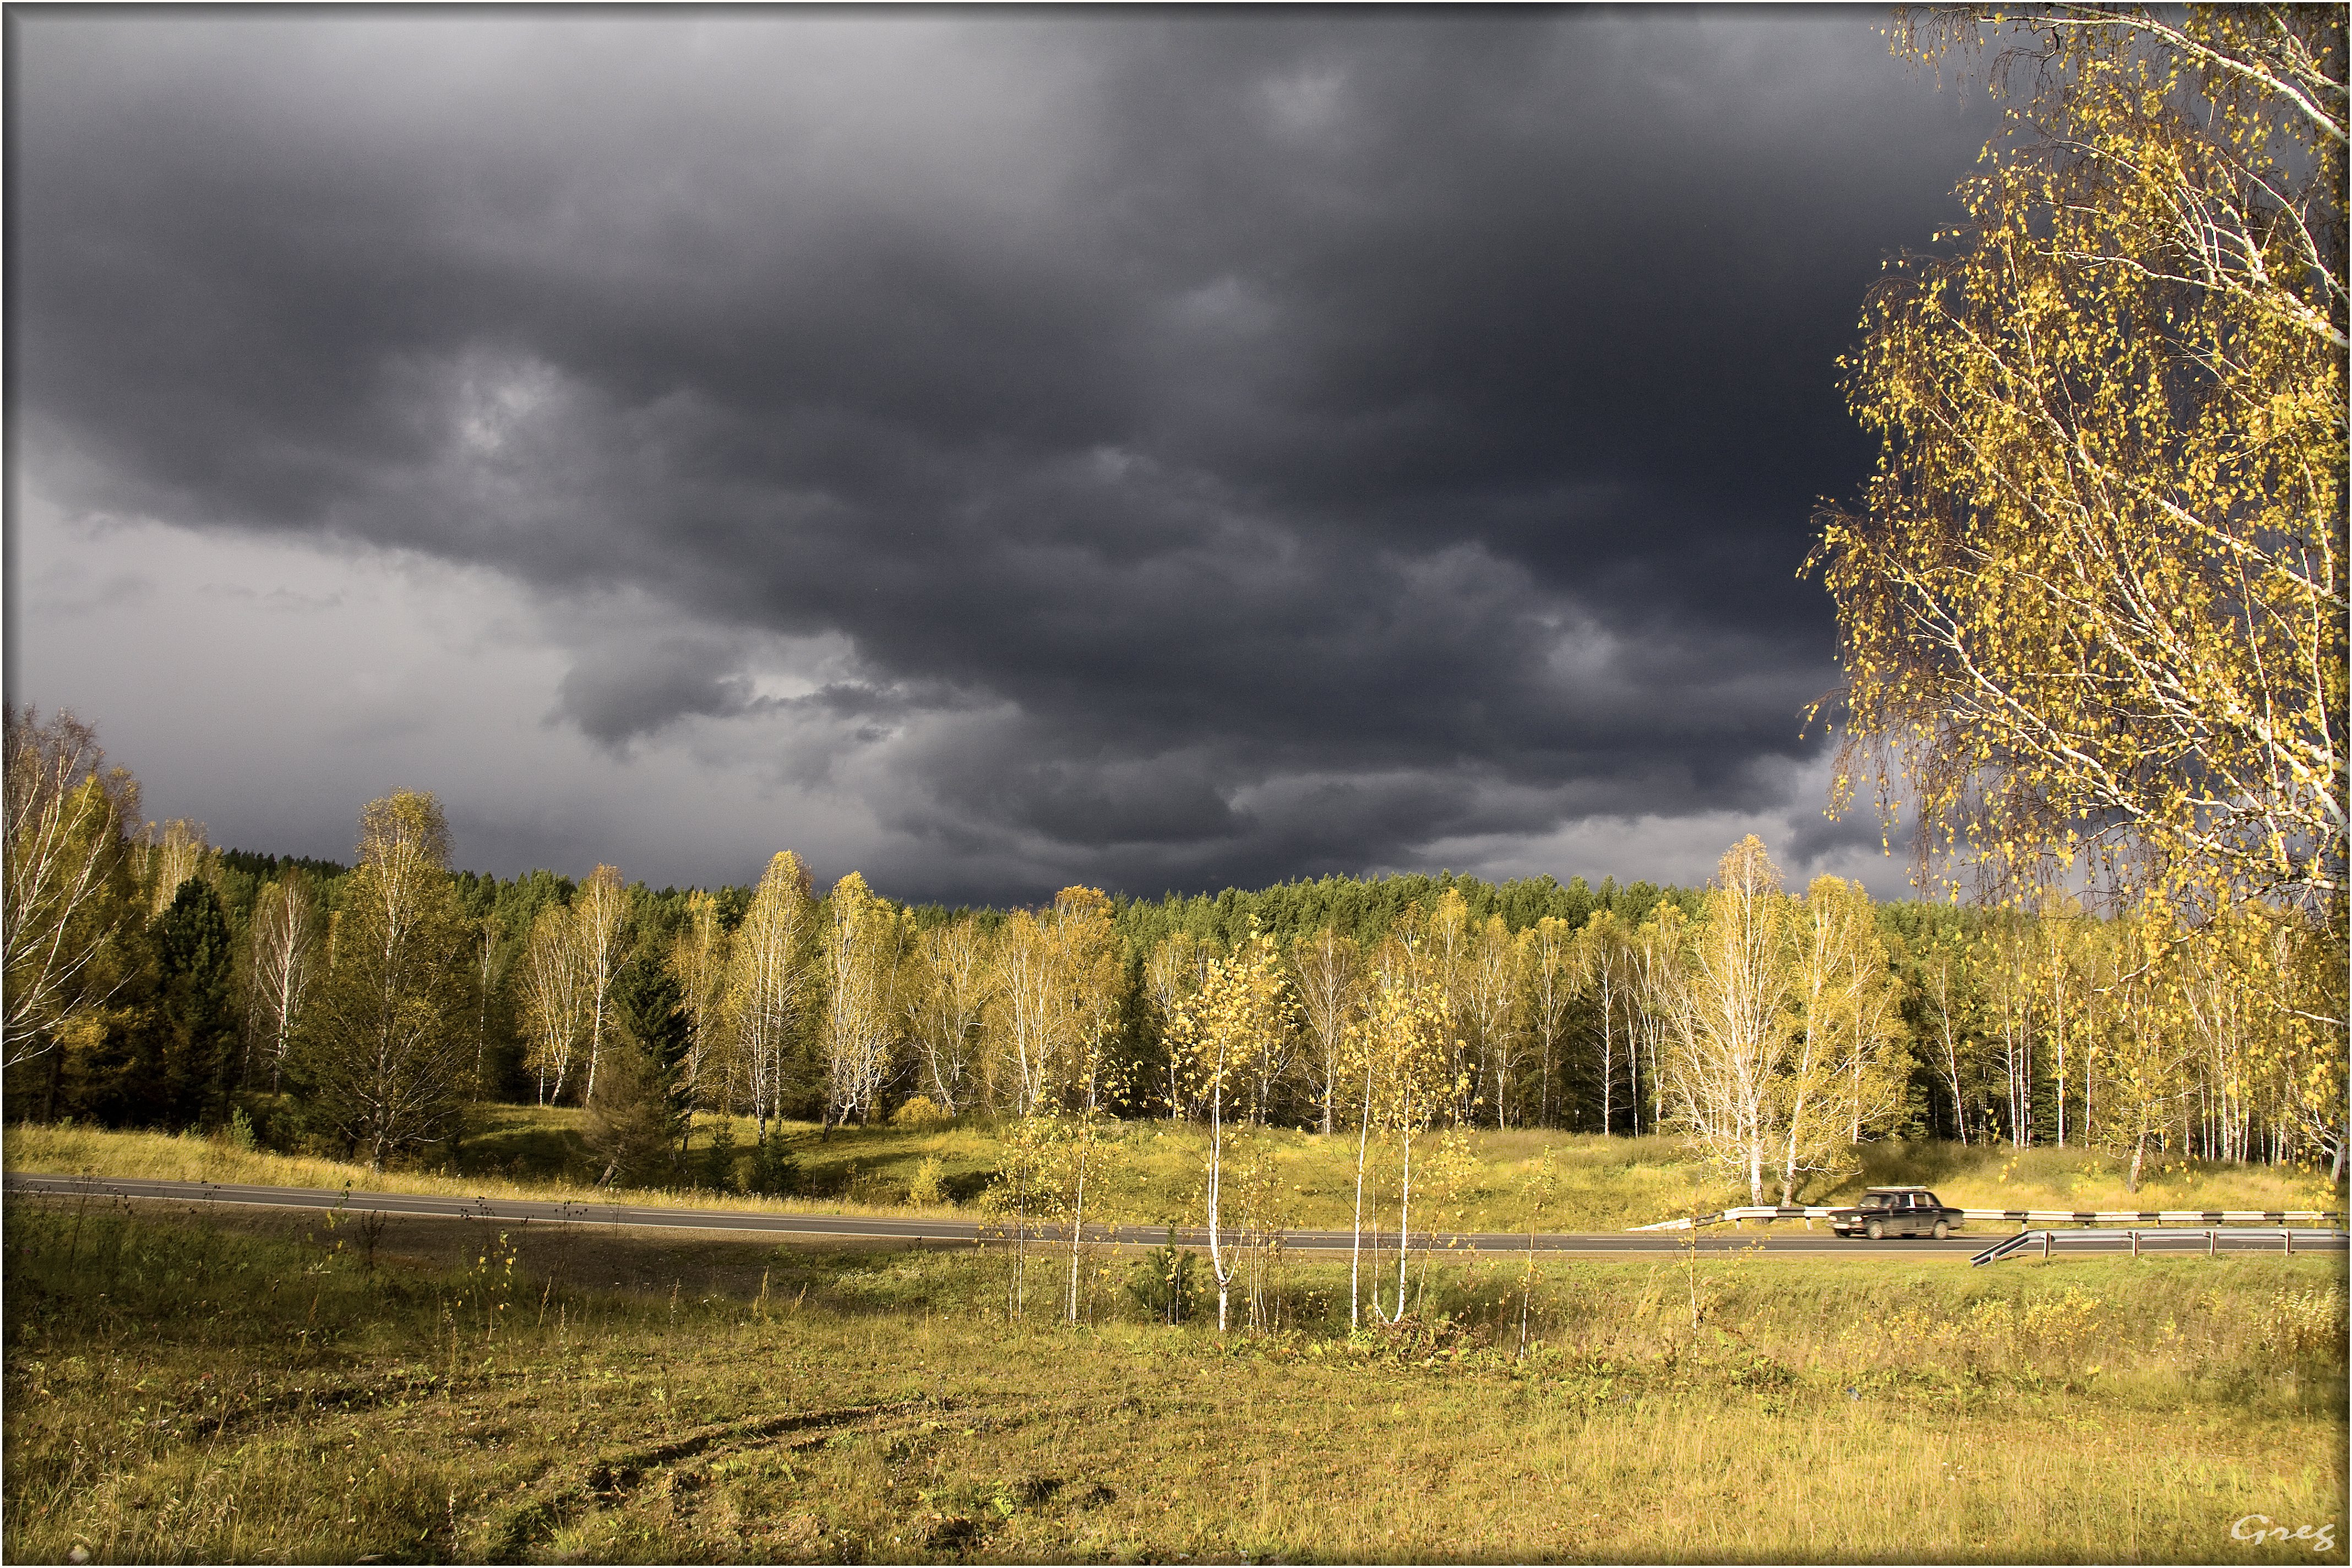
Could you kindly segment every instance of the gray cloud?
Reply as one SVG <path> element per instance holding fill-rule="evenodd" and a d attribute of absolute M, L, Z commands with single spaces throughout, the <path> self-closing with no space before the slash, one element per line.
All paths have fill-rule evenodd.
<path fill-rule="evenodd" d="M 1867 453 L 1839 406 L 1832 368 L 1881 254 L 1927 237 L 1983 132 L 1888 60 L 1865 13 L 1600 9 L 1503 13 L 10 14 L 13 353 L 18 456 L 68 510 L 397 549 L 497 570 L 541 597 L 569 656 L 551 710 L 617 755 L 732 725 L 790 724 L 777 778 L 860 782 L 906 892 L 1030 898 L 1061 877 L 1152 887 L 1410 863 L 1449 837 L 1542 837 L 1585 819 L 1785 808 L 1803 705 L 1834 680 L 1826 602 L 1796 577 L 1814 496 L 1852 488 Z M 759 651 L 779 639 L 830 639 L 827 668 L 772 690 Z M 646 608 L 616 620 L 582 612 L 619 594 Z M 1836 853 L 1853 834 L 1825 829 L 1801 854 Z"/>

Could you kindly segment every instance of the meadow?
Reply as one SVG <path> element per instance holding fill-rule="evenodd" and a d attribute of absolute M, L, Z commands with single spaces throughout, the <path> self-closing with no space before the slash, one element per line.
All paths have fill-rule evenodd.
<path fill-rule="evenodd" d="M 594 1226 L 517 1233 L 454 1221 L 400 1221 L 364 1239 L 352 1218 L 268 1213 L 204 1217 L 162 1205 L 16 1199 L 6 1213 L 5 1548 L 11 1561 L 106 1560 L 868 1561 L 2297 1561 L 2342 1557 L 2305 1541 L 2232 1541 L 2247 1515 L 2346 1534 L 2346 1276 L 2341 1258 L 2078 1258 L 1972 1269 L 1954 1258 L 1796 1258 L 1752 1254 L 1549 1262 L 1438 1256 L 1411 1323 L 1349 1333 L 1343 1264 L 1277 1262 L 1265 1331 L 1160 1322 L 1151 1259 L 1104 1251 L 1085 1259 L 1078 1325 L 1062 1324 L 1059 1259 L 1033 1262 L 1026 1314 L 1010 1316 L 1011 1261 L 1002 1252 L 810 1250 Z"/>

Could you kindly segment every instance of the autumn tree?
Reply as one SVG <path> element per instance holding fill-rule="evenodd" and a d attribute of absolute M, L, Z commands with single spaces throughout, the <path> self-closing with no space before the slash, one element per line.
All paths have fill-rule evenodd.
<path fill-rule="evenodd" d="M 1463 959 L 1460 1016 L 1474 1039 L 1482 1078 L 1492 1087 L 1494 1123 L 1498 1131 L 1508 1125 L 1517 1072 L 1523 1061 L 1527 1039 L 1523 1025 L 1523 976 L 1528 945 L 1515 939 L 1499 915 L 1491 915 L 1476 927 Z"/>
<path fill-rule="evenodd" d="M 1278 951 L 1270 936 L 1255 930 L 1234 952 L 1213 962 L 1199 992 L 1181 1005 L 1170 1022 L 1168 1031 L 1188 1092 L 1206 1107 L 1209 1128 L 1205 1192 L 1206 1223 L 1213 1270 L 1219 1287 L 1219 1330 L 1229 1327 L 1229 1297 L 1240 1260 L 1229 1245 L 1223 1223 L 1227 1100 L 1234 1088 L 1250 1082 L 1259 1061 L 1296 1027 L 1297 1004 L 1288 990 Z"/>
<path fill-rule="evenodd" d="M 1803 1176 L 1838 1168 L 1850 1147 L 1889 1124 L 1899 1111 L 1909 1060 L 1896 1044 L 1898 992 L 1869 896 L 1860 885 L 1825 875 L 1815 879 L 1788 922 L 1787 994 L 1790 1016 L 1782 1058 L 1774 1072 L 1770 1108 L 1780 1160 L 1781 1204 L 1794 1204 Z"/>
<path fill-rule="evenodd" d="M 527 934 L 519 976 L 520 1016 L 525 1034 L 524 1067 L 535 1076 L 539 1104 L 559 1100 L 571 1071 L 575 1052 L 586 1037 L 590 999 L 574 911 L 569 905 L 551 903 L 539 910 Z"/>
<path fill-rule="evenodd" d="M 914 942 L 905 999 L 909 1034 L 919 1050 L 930 1095 L 950 1114 L 969 1110 L 981 1087 L 980 1036 L 995 978 L 988 940 L 976 921 L 966 917 L 927 930 Z"/>
<path fill-rule="evenodd" d="M 996 1077 L 1011 1089 L 1011 1110 L 1025 1118 L 1037 1105 L 1047 1089 L 1058 1013 L 1064 998 L 1055 943 L 1049 924 L 1029 910 L 1015 910 L 1006 921 L 995 948 L 997 963 L 992 1010 L 993 1053 L 1002 1066 Z"/>
<path fill-rule="evenodd" d="M 1974 1065 L 1973 981 L 1965 940 L 1953 933 L 1937 933 L 1916 959 L 1916 984 L 1927 1037 L 1936 1069 L 1948 1088 L 1955 1111 L 1955 1129 L 1963 1146 L 1969 1143 L 1969 1097 L 1964 1082 L 1963 1058 Z"/>
<path fill-rule="evenodd" d="M 1406 1312 L 1406 1279 L 1412 1250 L 1412 1217 L 1418 1172 L 1413 1160 L 1419 1139 L 1450 1111 L 1466 1112 L 1471 1094 L 1469 1072 L 1463 1070 L 1465 1042 L 1450 1032 L 1442 973 L 1408 963 L 1392 972 L 1391 984 L 1373 1007 L 1369 1022 L 1380 1032 L 1374 1045 L 1384 1059 L 1374 1079 L 1380 1124 L 1396 1138 L 1398 1272 L 1391 1321 L 1401 1321 Z M 1374 1283 L 1371 1305 L 1379 1314 L 1378 1286 Z"/>
<path fill-rule="evenodd" d="M 1677 1118 L 1701 1152 L 1743 1181 L 1752 1204 L 1760 1205 L 1772 1119 L 1770 1098 L 1789 1026 L 1790 972 L 1784 958 L 1789 915 L 1779 875 L 1760 841 L 1752 834 L 1724 854 L 1700 919 L 1693 923 L 1681 962 L 1664 971 L 1655 1000 L 1671 1025 L 1674 1047 L 1667 1071 Z"/>
<path fill-rule="evenodd" d="M 321 921 L 318 900 L 310 878 L 299 867 L 291 867 L 260 889 L 247 930 L 247 960 L 244 970 L 246 1040 L 248 1064 L 267 1060 L 270 1093 L 279 1092 L 285 1058 L 316 978 Z"/>
<path fill-rule="evenodd" d="M 5 898 L 0 900 L 0 994 L 5 997 L 1 1063 L 9 1068 L 56 1051 L 61 1036 L 89 1021 L 122 984 L 131 968 L 121 945 L 134 927 L 135 871 L 130 831 L 138 816 L 138 788 L 126 771 L 107 768 L 94 730 L 63 710 L 42 721 L 34 708 L 5 709 Z"/>
<path fill-rule="evenodd" d="M 1834 596 L 1846 679 L 1840 795 L 1874 777 L 1883 810 L 1908 801 L 1928 864 L 1966 860 L 2011 887 L 2083 863 L 2122 894 L 2152 889 L 2209 907 L 2223 889 L 2294 908 L 2341 932 L 2346 859 L 2346 12 L 2335 6 L 2196 5 L 2180 12 L 2063 4 L 2018 14 L 1974 8 L 1910 14 L 1896 34 L 1898 53 L 1941 64 L 1996 37 L 2006 45 L 1991 73 L 2007 129 L 1958 194 L 1968 216 L 1941 254 L 1899 259 L 1870 294 L 1845 384 L 1853 409 L 1883 445 L 1860 507 L 1826 509 L 1813 561 Z"/>
<path fill-rule="evenodd" d="M 770 1119 L 780 1116 L 788 1056 L 801 1022 L 808 986 L 808 963 L 816 931 L 816 913 L 807 872 L 792 851 L 774 854 L 762 875 L 736 937 L 727 981 L 726 1005 L 761 1143 L 765 1146 Z"/>
<path fill-rule="evenodd" d="M 1051 916 L 1056 966 L 1064 998 L 1055 1016 L 1070 1103 L 1093 1110 L 1101 1108 L 1111 1041 L 1118 1026 L 1128 984 L 1124 951 L 1112 919 L 1110 899 L 1099 889 L 1073 886 L 1057 892 Z"/>
<path fill-rule="evenodd" d="M 615 868 L 600 863 L 576 893 L 572 904 L 572 930 L 578 945 L 580 970 L 586 991 L 587 1062 L 583 1099 L 594 1097 L 604 1042 L 614 1026 L 613 980 L 629 957 L 633 942 L 633 898 Z"/>
<path fill-rule="evenodd" d="M 1678 906 L 1665 903 L 1636 926 L 1626 945 L 1633 1001 L 1630 1021 L 1635 1037 L 1631 1048 L 1635 1057 L 1645 1055 L 1649 1062 L 1650 1124 L 1654 1134 L 1666 1119 L 1666 1042 L 1674 1034 L 1683 991 L 1683 962 L 1688 937 L 1689 919 Z"/>
<path fill-rule="evenodd" d="M 1449 1109 L 1455 1121 L 1471 1121 L 1482 1073 L 1474 1058 L 1473 1036 L 1477 1032 L 1469 1016 L 1472 965 L 1476 932 L 1460 888 L 1447 887 L 1437 898 L 1420 932 L 1417 946 L 1443 1016 L 1444 1035 L 1449 1044 L 1448 1082 L 1457 1086 L 1455 1100 Z"/>
<path fill-rule="evenodd" d="M 1453 1068 L 1460 1046 L 1449 1034 L 1441 979 L 1424 949 L 1418 927 L 1411 925 L 1384 940 L 1370 964 L 1364 1004 L 1349 1035 L 1351 1076 L 1360 1075 L 1359 1136 L 1350 1271 L 1350 1324 L 1356 1325 L 1366 1283 L 1361 1265 L 1370 1156 L 1374 1137 L 1393 1134 L 1397 1142 L 1399 1269 L 1395 1311 L 1385 1315 L 1379 1304 L 1377 1221 L 1370 1302 L 1375 1319 L 1400 1320 L 1405 1311 L 1405 1271 L 1410 1253 L 1416 1139 L 1455 1100 L 1462 1085 Z"/>
<path fill-rule="evenodd" d="M 1098 1081 L 1087 1063 L 1102 1064 L 1100 1047 L 1117 1025 L 1125 985 L 1123 952 L 1105 894 L 1097 889 L 1073 886 L 1060 890 L 1051 906 L 1038 911 L 1014 910 L 999 935 L 992 1016 L 1001 1079 L 1009 1084 L 1013 1113 L 1026 1116 L 1050 1098 L 1076 1096 L 1088 1105 L 1099 1102 Z"/>
<path fill-rule="evenodd" d="M 2189 1088 L 2186 1069 L 2194 1048 L 2192 1030 L 2183 1027 L 2185 1012 L 2171 910 L 2163 900 L 2146 899 L 2121 921 L 2121 951 L 2114 984 L 2102 1015 L 2107 1023 L 2103 1047 L 2108 1109 L 2098 1141 L 2105 1147 L 2130 1153 L 2125 1177 L 2127 1192 L 2138 1192 L 2149 1143 L 2164 1138 L 2174 1109 Z"/>
<path fill-rule="evenodd" d="M 159 917 L 170 907 L 183 884 L 203 873 L 210 846 L 205 825 L 184 818 L 147 825 L 142 833 L 146 852 L 145 880 L 148 891 L 148 911 L 151 919 Z"/>
<path fill-rule="evenodd" d="M 1188 1120 L 1192 1109 L 1183 1096 L 1180 1056 L 1166 1037 L 1166 1027 L 1180 1007 L 1196 994 L 1215 955 L 1214 949 L 1181 930 L 1169 933 L 1153 946 L 1144 962 L 1142 977 L 1145 994 L 1160 1026 L 1169 1115 L 1172 1121 Z"/>
<path fill-rule="evenodd" d="M 870 1124 L 879 1097 L 893 1070 L 898 1037 L 897 980 L 907 924 L 898 911 L 872 894 L 859 873 L 850 872 L 836 883 L 825 904 L 819 941 L 824 999 L 819 1031 L 825 1062 L 828 1125 L 845 1125 L 855 1113 Z"/>
<path fill-rule="evenodd" d="M 725 997 L 730 936 L 722 925 L 717 899 L 706 890 L 696 889 L 688 893 L 684 922 L 672 937 L 665 963 L 677 986 L 688 1041 L 683 1068 L 687 1126 L 681 1130 L 681 1139 L 689 1136 L 692 1107 L 698 1103 L 710 1103 L 723 1113 L 731 1110 L 724 1072 Z"/>
<path fill-rule="evenodd" d="M 1581 931 L 1572 930 L 1563 919 L 1545 914 L 1525 932 L 1528 943 L 1524 964 L 1528 1027 L 1537 1050 L 1538 1068 L 1538 1121 L 1545 1125 L 1556 1125 L 1555 1070 L 1565 1067 L 1560 1051 L 1583 968 Z M 1614 1036 L 1608 1037 L 1604 1046 L 1602 1132 L 1611 1131 L 1608 1069 L 1614 1065 Z M 1613 932 L 1618 926 L 1610 911 L 1601 910 L 1590 918 L 1586 929 L 1606 917 Z"/>
<path fill-rule="evenodd" d="M 342 891 L 330 967 L 297 1043 L 298 1076 L 320 1122 L 366 1155 L 371 1167 L 454 1133 L 467 1093 L 471 1047 L 464 1024 L 471 1012 L 466 926 L 448 879 L 449 838 L 440 805 L 430 793 L 403 791 L 371 803 L 362 813 L 356 868 Z"/>
<path fill-rule="evenodd" d="M 1334 1132 L 1339 1096 L 1343 1093 L 1345 1038 L 1360 1000 L 1360 950 L 1355 940 L 1327 926 L 1296 939 L 1290 947 L 1290 963 L 1306 1027 L 1314 1046 L 1308 1056 L 1314 1077 L 1312 1097 L 1322 1133 Z"/>

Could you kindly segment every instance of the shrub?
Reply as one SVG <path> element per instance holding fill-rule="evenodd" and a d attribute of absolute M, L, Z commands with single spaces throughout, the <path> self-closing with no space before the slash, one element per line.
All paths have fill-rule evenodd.
<path fill-rule="evenodd" d="M 738 1158 L 737 1149 L 731 1117 L 721 1113 L 718 1118 L 704 1156 L 708 1184 L 716 1189 L 723 1190 L 733 1184 Z"/>
<path fill-rule="evenodd" d="M 1127 1287 L 1129 1295 L 1154 1321 L 1178 1325 L 1193 1313 L 1201 1292 L 1197 1274 L 1198 1255 L 1191 1250 L 1178 1251 L 1171 1230 L 1169 1243 L 1154 1250 L 1137 1265 Z"/>
<path fill-rule="evenodd" d="M 890 1118 L 892 1125 L 915 1130 L 940 1125 L 953 1121 L 952 1113 L 928 1097 L 915 1096 L 901 1105 Z"/>
<path fill-rule="evenodd" d="M 755 1144 L 751 1151 L 733 1157 L 729 1184 L 736 1192 L 747 1195 L 789 1195 L 798 1190 L 800 1175 L 798 1164 L 784 1146 L 781 1137 L 773 1137 Z"/>
<path fill-rule="evenodd" d="M 919 1164 L 908 1184 L 908 1203 L 916 1205 L 932 1205 L 943 1202 L 942 1163 L 936 1155 L 925 1157 Z"/>

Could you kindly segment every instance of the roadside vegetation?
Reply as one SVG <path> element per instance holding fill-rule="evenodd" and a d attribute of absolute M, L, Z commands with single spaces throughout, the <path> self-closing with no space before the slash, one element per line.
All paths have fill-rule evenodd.
<path fill-rule="evenodd" d="M 6 1169 L 70 1174 L 601 1201 L 615 1195 L 594 1187 L 595 1162 L 574 1108 L 474 1107 L 454 1157 L 374 1172 L 360 1163 L 242 1148 L 226 1135 L 171 1134 L 26 1123 L 9 1130 L 4 1145 Z M 1436 1178 L 1430 1221 L 1440 1228 L 1496 1231 L 1607 1232 L 1742 1202 L 1745 1194 L 1673 1141 L 1517 1131 L 1471 1133 L 1459 1141 L 1460 1165 Z M 1855 1150 L 1853 1174 L 1818 1196 L 1837 1203 L 1873 1184 L 1927 1184 L 1956 1206 L 1996 1208 L 2347 1210 L 2346 1188 L 2310 1170 L 2198 1161 L 2168 1162 L 2147 1170 L 2137 1194 L 2127 1191 L 2120 1157 L 2081 1151 L 1888 1141 Z M 1012 1157 L 1013 1125 L 977 1118 L 943 1123 L 824 1130 L 811 1123 L 785 1123 L 775 1136 L 798 1191 L 792 1198 L 749 1194 L 709 1168 L 713 1125 L 701 1122 L 686 1163 L 705 1183 L 628 1191 L 629 1204 L 973 1217 L 992 1211 L 984 1201 Z M 1092 1215 L 1105 1223 L 1198 1225 L 1208 1136 L 1198 1125 L 1148 1120 L 1114 1125 L 1103 1141 Z M 1280 1198 L 1274 1214 L 1285 1228 L 1349 1228 L 1355 1152 L 1346 1139 L 1283 1129 L 1249 1129 L 1239 1137 L 1244 1153 L 1261 1152 Z M 1376 1211 L 1386 1224 L 1394 1213 L 1383 1195 Z"/>
<path fill-rule="evenodd" d="M 1406 1323 L 1348 1332 L 1343 1266 L 1290 1263 L 1277 1275 L 1267 1329 L 1217 1336 L 1199 1309 L 1171 1328 L 1155 1258 L 1092 1259 L 1080 1327 L 1011 1315 L 1004 1252 L 817 1252 L 570 1228 L 529 1234 L 420 1220 L 362 1242 L 354 1221 L 271 1215 L 212 1223 L 139 1205 L 15 1201 L 7 1211 L 6 1537 L 15 1560 L 2309 1560 L 2312 1544 L 2232 1542 L 2233 1521 L 2344 1519 L 2346 1281 L 2338 1258 L 2071 1259 L 1994 1268 L 1705 1255 L 1632 1262 L 1438 1258 Z M 1034 1262 L 1033 1300 L 1055 1299 L 1054 1266 Z"/>

